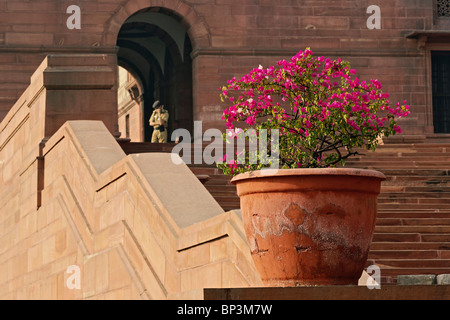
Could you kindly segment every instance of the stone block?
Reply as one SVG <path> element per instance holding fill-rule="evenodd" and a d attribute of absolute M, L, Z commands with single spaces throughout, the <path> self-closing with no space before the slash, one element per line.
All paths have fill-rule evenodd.
<path fill-rule="evenodd" d="M 25 45 L 23 44 L 32 45 L 49 45 L 53 44 L 54 38 L 53 34 L 43 33 L 15 33 L 7 32 L 5 35 L 5 44 L 10 45 Z"/>
<path fill-rule="evenodd" d="M 450 274 L 441 274 L 436 277 L 436 281 L 438 285 L 450 285 Z"/>
<path fill-rule="evenodd" d="M 209 243 L 199 245 L 180 252 L 177 256 L 177 262 L 181 270 L 195 268 L 204 265 L 208 264 L 210 261 L 210 252 L 211 248 Z"/>
<path fill-rule="evenodd" d="M 347 17 L 304 17 L 306 18 L 302 18 L 301 23 L 303 28 L 304 28 L 309 25 L 313 25 L 317 28 L 324 29 L 348 29 L 349 27 L 349 18 Z"/>
<path fill-rule="evenodd" d="M 119 289 L 131 284 L 131 278 L 126 266 L 122 258 L 119 254 L 117 250 L 110 250 L 109 253 L 109 261 L 110 265 L 109 272 L 109 290 Z"/>
<path fill-rule="evenodd" d="M 230 239 L 228 237 L 226 238 L 222 238 L 211 242 L 210 245 L 210 254 L 209 252 L 211 262 L 217 262 L 222 260 L 226 260 L 230 255 L 228 248 Z"/>
<path fill-rule="evenodd" d="M 223 271 L 223 266 L 222 262 L 219 262 L 196 268 L 184 270 L 181 274 L 181 291 L 188 291 L 208 287 L 222 287 Z"/>
<path fill-rule="evenodd" d="M 104 171 L 123 158 L 125 154 L 113 137 L 106 129 L 105 125 L 98 121 L 69 121 L 69 124 L 72 131 L 93 167 L 98 174 Z"/>
<path fill-rule="evenodd" d="M 192 172 L 184 163 L 176 164 L 172 161 L 171 154 L 155 153 L 153 154 L 134 154 L 129 156 L 136 164 L 139 168 L 156 197 L 164 206 L 168 213 L 178 226 L 183 228 L 213 217 L 222 214 L 223 210 Z"/>
<path fill-rule="evenodd" d="M 436 284 L 436 275 L 399 275 L 397 278 L 397 284 L 400 285 L 431 285 Z"/>

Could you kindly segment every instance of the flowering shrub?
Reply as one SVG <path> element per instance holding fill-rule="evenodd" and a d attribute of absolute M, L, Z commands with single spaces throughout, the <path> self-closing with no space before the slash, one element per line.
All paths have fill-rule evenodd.
<path fill-rule="evenodd" d="M 262 128 L 270 132 L 277 128 L 279 135 L 279 144 L 278 159 L 280 168 L 314 168 L 333 167 L 339 164 L 345 165 L 345 160 L 351 156 L 358 154 L 357 149 L 375 150 L 381 135 L 387 136 L 402 132 L 396 120 L 409 114 L 409 105 L 397 103 L 393 108 L 389 104 L 389 94 L 382 91 L 382 85 L 378 80 L 362 81 L 353 75 L 357 72 L 351 68 L 349 63 L 340 59 L 332 60 L 321 56 L 314 58 L 312 51 L 308 48 L 293 56 L 290 61 L 282 60 L 275 65 L 268 68 L 260 66 L 238 80 L 234 78 L 228 81 L 228 85 L 221 88 L 221 101 L 232 104 L 222 112 L 228 129 L 224 136 L 225 142 L 243 135 L 250 129 L 260 133 Z M 233 156 L 225 156 L 224 162 L 217 165 L 227 174 L 234 174 L 260 169 L 268 166 L 260 161 L 250 162 L 251 153 L 247 153 L 240 161 L 235 161 Z M 240 122 L 242 128 L 237 127 Z"/>

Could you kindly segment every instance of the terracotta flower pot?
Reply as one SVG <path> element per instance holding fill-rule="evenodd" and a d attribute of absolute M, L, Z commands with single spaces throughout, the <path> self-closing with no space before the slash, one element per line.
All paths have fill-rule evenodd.
<path fill-rule="evenodd" d="M 334 169 L 283 169 L 274 174 L 269 174 L 258 171 L 238 175 L 231 180 L 237 187 L 246 234 L 254 262 L 265 285 L 270 286 L 324 285 L 342 285 L 357 284 L 366 263 L 374 230 L 377 210 L 377 197 L 380 191 L 381 181 L 386 178 L 382 173 L 370 170 L 332 168 Z"/>

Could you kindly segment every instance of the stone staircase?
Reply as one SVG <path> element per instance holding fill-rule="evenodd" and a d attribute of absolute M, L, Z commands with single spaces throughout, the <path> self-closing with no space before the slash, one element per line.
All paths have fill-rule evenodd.
<path fill-rule="evenodd" d="M 396 283 L 397 275 L 420 274 L 437 274 L 450 273 L 450 144 L 423 144 L 387 144 L 379 147 L 376 152 L 355 158 L 347 163 L 347 167 L 354 167 L 374 169 L 381 171 L 386 175 L 387 179 L 383 184 L 381 193 L 378 200 L 378 214 L 377 223 L 367 265 L 375 264 L 381 267 L 382 283 Z"/>
<path fill-rule="evenodd" d="M 421 143 L 419 144 L 386 144 L 379 147 L 375 153 L 367 152 L 348 161 L 346 167 L 366 168 L 378 170 L 384 173 L 388 179 L 383 183 L 378 202 L 378 215 L 376 228 L 367 265 L 377 264 L 380 268 L 382 284 L 395 284 L 398 275 L 415 274 L 437 274 L 450 273 L 450 143 Z M 190 168 L 199 178 L 225 211 L 239 208 L 239 199 L 236 194 L 235 186 L 230 184 L 230 177 L 224 175 L 214 165 L 192 164 Z M 174 144 L 121 143 L 126 153 L 147 152 L 170 152 Z"/>

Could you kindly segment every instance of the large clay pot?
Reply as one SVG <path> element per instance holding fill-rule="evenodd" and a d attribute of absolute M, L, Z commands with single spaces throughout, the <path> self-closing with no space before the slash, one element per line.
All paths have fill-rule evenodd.
<path fill-rule="evenodd" d="M 366 263 L 375 226 L 377 207 L 377 197 L 380 191 L 381 181 L 386 178 L 382 173 L 372 170 L 331 168 L 333 169 L 282 169 L 273 174 L 261 171 L 237 175 L 231 180 L 237 187 L 246 235 L 254 262 L 264 284 L 268 286 L 332 285 L 344 285 L 357 284 Z"/>

